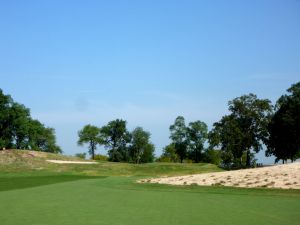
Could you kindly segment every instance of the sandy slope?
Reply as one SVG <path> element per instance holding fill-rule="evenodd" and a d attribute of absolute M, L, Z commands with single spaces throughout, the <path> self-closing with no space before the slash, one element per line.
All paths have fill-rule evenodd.
<path fill-rule="evenodd" d="M 193 184 L 209 186 L 214 185 L 230 186 L 243 187 L 264 187 L 273 188 L 296 189 L 300 189 L 300 162 L 293 163 L 282 165 L 278 165 L 260 168 L 237 170 L 233 171 L 219 172 L 192 175 L 175 177 L 168 177 L 152 179 L 147 179 L 141 180 L 138 182 L 147 182 L 164 184 L 179 185 L 189 185 Z"/>
<path fill-rule="evenodd" d="M 91 162 L 77 161 L 73 161 L 57 160 L 45 160 L 48 162 L 60 164 L 97 164 L 97 162 Z"/>

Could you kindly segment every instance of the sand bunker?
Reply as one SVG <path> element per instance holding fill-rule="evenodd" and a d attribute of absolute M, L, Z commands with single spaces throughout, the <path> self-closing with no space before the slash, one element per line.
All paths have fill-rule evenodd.
<path fill-rule="evenodd" d="M 48 162 L 60 164 L 97 164 L 97 162 L 92 162 L 76 161 L 72 161 L 56 160 L 45 160 Z"/>
<path fill-rule="evenodd" d="M 290 164 L 270 166 L 261 168 L 247 169 L 237 170 L 233 171 L 219 172 L 200 174 L 184 176 L 173 177 L 169 177 L 150 179 L 146 179 L 137 181 L 143 183 L 147 182 L 152 183 L 166 184 L 177 185 L 192 185 L 215 186 L 226 186 L 245 187 L 249 188 L 260 187 L 272 188 L 295 189 L 300 189 L 300 162 L 290 163 Z"/>

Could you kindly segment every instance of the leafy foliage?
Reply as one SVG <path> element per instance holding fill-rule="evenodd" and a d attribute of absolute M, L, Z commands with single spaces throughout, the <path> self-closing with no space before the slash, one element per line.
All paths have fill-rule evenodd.
<path fill-rule="evenodd" d="M 188 145 L 188 150 L 190 158 L 196 162 L 197 163 L 202 160 L 203 160 L 203 156 L 204 144 L 207 138 L 208 132 L 207 126 L 204 122 L 200 121 L 197 121 L 189 123 L 189 127 L 187 127 Z"/>
<path fill-rule="evenodd" d="M 79 144 L 77 145 L 82 145 L 86 143 L 90 144 L 89 145 L 89 153 L 92 157 L 93 160 L 95 156 L 95 151 L 97 148 L 97 143 L 98 145 L 101 141 L 100 136 L 99 138 L 100 130 L 98 127 L 88 124 L 89 125 L 84 126 L 83 129 L 78 132 L 79 139 L 77 143 Z"/>
<path fill-rule="evenodd" d="M 145 131 L 140 127 L 136 127 L 131 134 L 132 138 L 131 142 L 131 146 L 129 148 L 130 156 L 134 163 L 138 163 L 142 162 L 146 163 L 147 162 L 152 162 L 154 158 L 154 153 L 153 155 L 154 149 L 154 145 L 149 142 L 150 137 L 150 133 Z"/>
<path fill-rule="evenodd" d="M 293 161 L 300 157 L 300 81 L 290 87 L 287 91 L 289 92 L 289 95 L 285 95 L 281 96 L 277 103 L 277 110 L 272 118 L 268 128 L 270 135 L 267 144 L 268 148 L 266 152 L 266 156 L 274 155 L 276 158 L 276 162 L 280 160 L 287 161 L 285 160 L 290 159 Z"/>
<path fill-rule="evenodd" d="M 175 120 L 174 124 L 170 126 L 170 138 L 174 144 L 175 146 L 176 153 L 177 153 L 180 159 L 181 164 L 182 163 L 187 154 L 188 140 L 187 132 L 187 128 L 185 124 L 185 120 L 184 117 L 180 116 L 178 116 Z"/>
<path fill-rule="evenodd" d="M 108 149 L 109 160 L 112 161 L 116 162 L 125 161 L 129 161 L 129 157 L 128 144 L 129 144 L 131 140 L 131 136 L 126 127 L 126 121 L 119 119 L 115 119 L 117 120 L 110 121 L 107 125 L 102 127 L 100 131 L 101 137 L 103 141 L 104 146 Z"/>
<path fill-rule="evenodd" d="M 245 151 L 246 153 L 246 166 L 251 167 L 251 150 L 257 153 L 262 149 L 262 145 L 267 141 L 268 133 L 268 129 L 267 129 L 272 113 L 272 107 L 268 99 L 258 99 L 256 95 L 250 94 L 236 98 L 229 102 L 229 109 L 231 114 L 223 117 L 220 121 L 214 124 L 214 128 L 210 133 L 210 142 L 211 146 L 219 146 L 223 152 L 221 155 L 224 163 L 228 166 L 233 163 L 242 165 L 242 156 Z"/>
<path fill-rule="evenodd" d="M 0 88 L 0 147 L 3 148 L 30 149 L 34 150 L 38 150 L 47 152 L 60 153 L 62 152 L 59 146 L 56 145 L 56 141 L 55 132 L 53 128 L 46 127 L 41 123 L 37 120 L 33 120 L 30 115 L 30 110 L 23 105 L 18 103 L 14 102 L 12 98 L 8 95 L 3 94 L 2 90 Z"/>
<path fill-rule="evenodd" d="M 76 157 L 83 159 L 86 159 L 86 153 L 76 153 L 75 156 Z"/>

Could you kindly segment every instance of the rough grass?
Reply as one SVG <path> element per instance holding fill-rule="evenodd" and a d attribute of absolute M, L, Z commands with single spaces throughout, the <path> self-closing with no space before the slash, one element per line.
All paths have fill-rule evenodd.
<path fill-rule="evenodd" d="M 47 159 L 70 160 L 80 160 L 79 158 L 47 153 L 30 151 L 20 150 L 9 150 L 5 151 L 0 151 L 0 173 L 34 173 L 37 171 L 41 171 L 49 173 L 66 173 L 79 175 L 98 176 L 167 176 L 202 173 L 204 172 L 223 171 L 215 165 L 202 163 L 198 164 L 163 163 L 151 163 L 138 165 L 126 163 L 118 163 L 101 161 L 97 164 L 84 165 L 80 164 L 57 164 L 46 162 Z"/>

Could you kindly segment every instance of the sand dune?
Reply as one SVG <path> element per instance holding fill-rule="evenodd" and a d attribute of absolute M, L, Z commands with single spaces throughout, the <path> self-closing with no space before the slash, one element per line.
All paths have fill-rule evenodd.
<path fill-rule="evenodd" d="M 166 177 L 162 178 L 148 179 L 141 180 L 138 182 L 145 182 L 165 184 L 178 185 L 196 185 L 211 186 L 215 185 L 220 186 L 226 186 L 245 187 L 249 188 L 258 187 L 274 188 L 291 189 L 300 189 L 300 162 L 293 163 L 282 165 L 278 165 L 260 168 L 248 169 L 236 170 L 234 171 L 218 172 L 174 177 Z"/>

